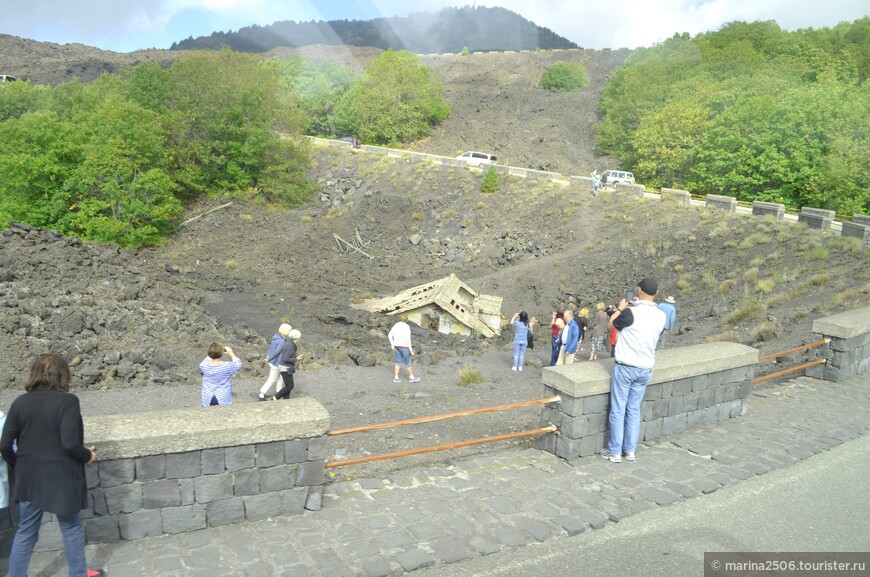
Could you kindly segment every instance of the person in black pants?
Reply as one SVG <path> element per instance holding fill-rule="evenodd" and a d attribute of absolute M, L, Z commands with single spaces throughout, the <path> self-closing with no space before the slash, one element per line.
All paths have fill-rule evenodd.
<path fill-rule="evenodd" d="M 303 358 L 303 355 L 297 355 L 298 347 L 301 334 L 300 330 L 292 329 L 289 334 L 286 342 L 283 348 L 279 363 L 279 368 L 283 383 L 282 389 L 275 395 L 274 400 L 284 399 L 288 399 L 294 387 L 294 376 L 297 361 Z"/>

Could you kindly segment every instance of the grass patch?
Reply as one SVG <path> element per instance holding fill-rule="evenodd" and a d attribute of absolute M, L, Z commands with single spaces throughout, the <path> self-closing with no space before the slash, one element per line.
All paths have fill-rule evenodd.
<path fill-rule="evenodd" d="M 707 343 L 724 342 L 740 342 L 739 338 L 734 331 L 727 331 L 709 336 L 706 340 Z"/>
<path fill-rule="evenodd" d="M 253 219 L 252 215 L 248 214 L 242 214 L 238 216 L 240 220 L 245 223 L 252 223 Z"/>
<path fill-rule="evenodd" d="M 419 211 L 415 211 L 417 212 L 412 213 L 411 218 L 415 221 L 423 221 L 425 217 L 424 213 Z"/>
<path fill-rule="evenodd" d="M 451 208 L 446 210 L 441 215 L 443 219 L 447 220 L 455 218 L 458 216 L 458 212 L 454 209 Z"/>
<path fill-rule="evenodd" d="M 767 234 L 756 232 L 745 237 L 739 244 L 740 248 L 745 249 L 749 249 L 762 244 L 769 244 L 772 242 L 772 238 Z"/>
<path fill-rule="evenodd" d="M 756 283 L 756 287 L 758 291 L 764 294 L 770 294 L 776 286 L 776 281 L 773 277 L 768 277 L 763 279 L 759 279 Z"/>
<path fill-rule="evenodd" d="M 767 308 L 773 308 L 781 305 L 791 300 L 791 298 L 788 293 L 782 292 L 777 294 L 770 297 L 766 302 Z"/>
<path fill-rule="evenodd" d="M 734 279 L 727 279 L 722 282 L 719 286 L 717 290 L 718 294 L 723 295 L 727 295 L 732 289 L 735 286 L 736 282 Z"/>
<path fill-rule="evenodd" d="M 301 220 L 302 223 L 307 224 L 312 222 L 313 220 L 313 218 L 309 215 L 303 215 L 300 220 Z"/>
<path fill-rule="evenodd" d="M 467 386 L 486 383 L 486 381 L 482 373 L 474 366 L 470 364 L 466 364 L 459 368 L 459 380 L 461 385 Z"/>
<path fill-rule="evenodd" d="M 815 246 L 810 252 L 809 256 L 810 260 L 815 261 L 823 261 L 828 259 L 830 254 L 828 248 L 823 246 Z"/>
<path fill-rule="evenodd" d="M 767 321 L 760 324 L 753 329 L 751 333 L 751 338 L 753 342 L 766 341 L 770 341 L 776 339 L 779 332 L 779 328 L 774 322 Z"/>
<path fill-rule="evenodd" d="M 226 261 L 225 265 L 227 269 L 231 270 L 235 270 L 238 266 L 237 262 L 235 259 L 231 259 L 227 261 Z"/>
<path fill-rule="evenodd" d="M 836 306 L 841 306 L 849 302 L 856 302 L 860 300 L 862 295 L 862 291 L 855 289 L 846 289 L 832 296 L 832 303 Z"/>
<path fill-rule="evenodd" d="M 825 273 L 820 273 L 815 275 L 809 279 L 809 284 L 812 286 L 824 286 L 828 284 L 829 280 L 829 276 L 827 272 L 823 272 Z"/>
<path fill-rule="evenodd" d="M 793 321 L 798 321 L 809 316 L 810 312 L 807 308 L 803 307 L 799 307 L 794 309 L 791 317 Z"/>
<path fill-rule="evenodd" d="M 744 299 L 737 308 L 726 316 L 724 320 L 725 324 L 734 325 L 747 320 L 759 320 L 765 316 L 767 312 L 767 308 L 765 304 L 757 302 L 753 299 Z"/>
<path fill-rule="evenodd" d="M 743 275 L 743 279 L 746 283 L 750 284 L 754 284 L 758 282 L 759 276 L 759 270 L 756 266 L 746 270 Z"/>

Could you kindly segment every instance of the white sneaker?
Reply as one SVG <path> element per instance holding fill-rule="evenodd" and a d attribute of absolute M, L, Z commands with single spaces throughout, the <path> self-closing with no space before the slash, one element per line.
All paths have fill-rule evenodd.
<path fill-rule="evenodd" d="M 609 460 L 614 463 L 622 463 L 622 456 L 605 450 L 601 453 L 601 457 Z"/>
<path fill-rule="evenodd" d="M 512 369 L 513 371 L 517 371 L 519 369 L 515 366 L 513 366 Z"/>
<path fill-rule="evenodd" d="M 522 371 L 523 369 L 523 367 L 521 366 L 517 368 L 518 371 Z"/>
<path fill-rule="evenodd" d="M 626 452 L 625 455 L 625 460 L 633 462 L 636 461 L 636 457 L 634 452 Z"/>

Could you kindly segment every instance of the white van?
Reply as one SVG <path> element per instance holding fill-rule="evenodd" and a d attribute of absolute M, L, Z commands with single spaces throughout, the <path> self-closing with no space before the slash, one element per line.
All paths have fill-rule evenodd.
<path fill-rule="evenodd" d="M 602 184 L 612 185 L 619 184 L 635 184 L 635 178 L 632 172 L 613 170 L 606 170 L 601 178 Z"/>
<path fill-rule="evenodd" d="M 468 151 L 457 157 L 460 160 L 465 160 L 468 165 L 477 166 L 487 165 L 496 163 L 497 157 L 491 154 L 472 151 Z"/>

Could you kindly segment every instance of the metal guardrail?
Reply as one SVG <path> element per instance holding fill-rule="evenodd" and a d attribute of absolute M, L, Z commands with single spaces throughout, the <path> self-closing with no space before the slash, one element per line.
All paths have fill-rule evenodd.
<path fill-rule="evenodd" d="M 507 440 L 544 434 L 558 430 L 554 424 L 546 427 L 506 434 L 430 446 L 387 453 L 374 454 L 359 458 L 327 462 L 325 468 L 333 468 L 375 461 L 429 453 L 463 447 L 498 442 Z M 559 395 L 545 398 L 450 413 L 405 419 L 397 421 L 332 430 L 327 432 L 327 436 L 335 436 L 372 431 L 450 419 L 551 403 L 562 401 Z"/>

